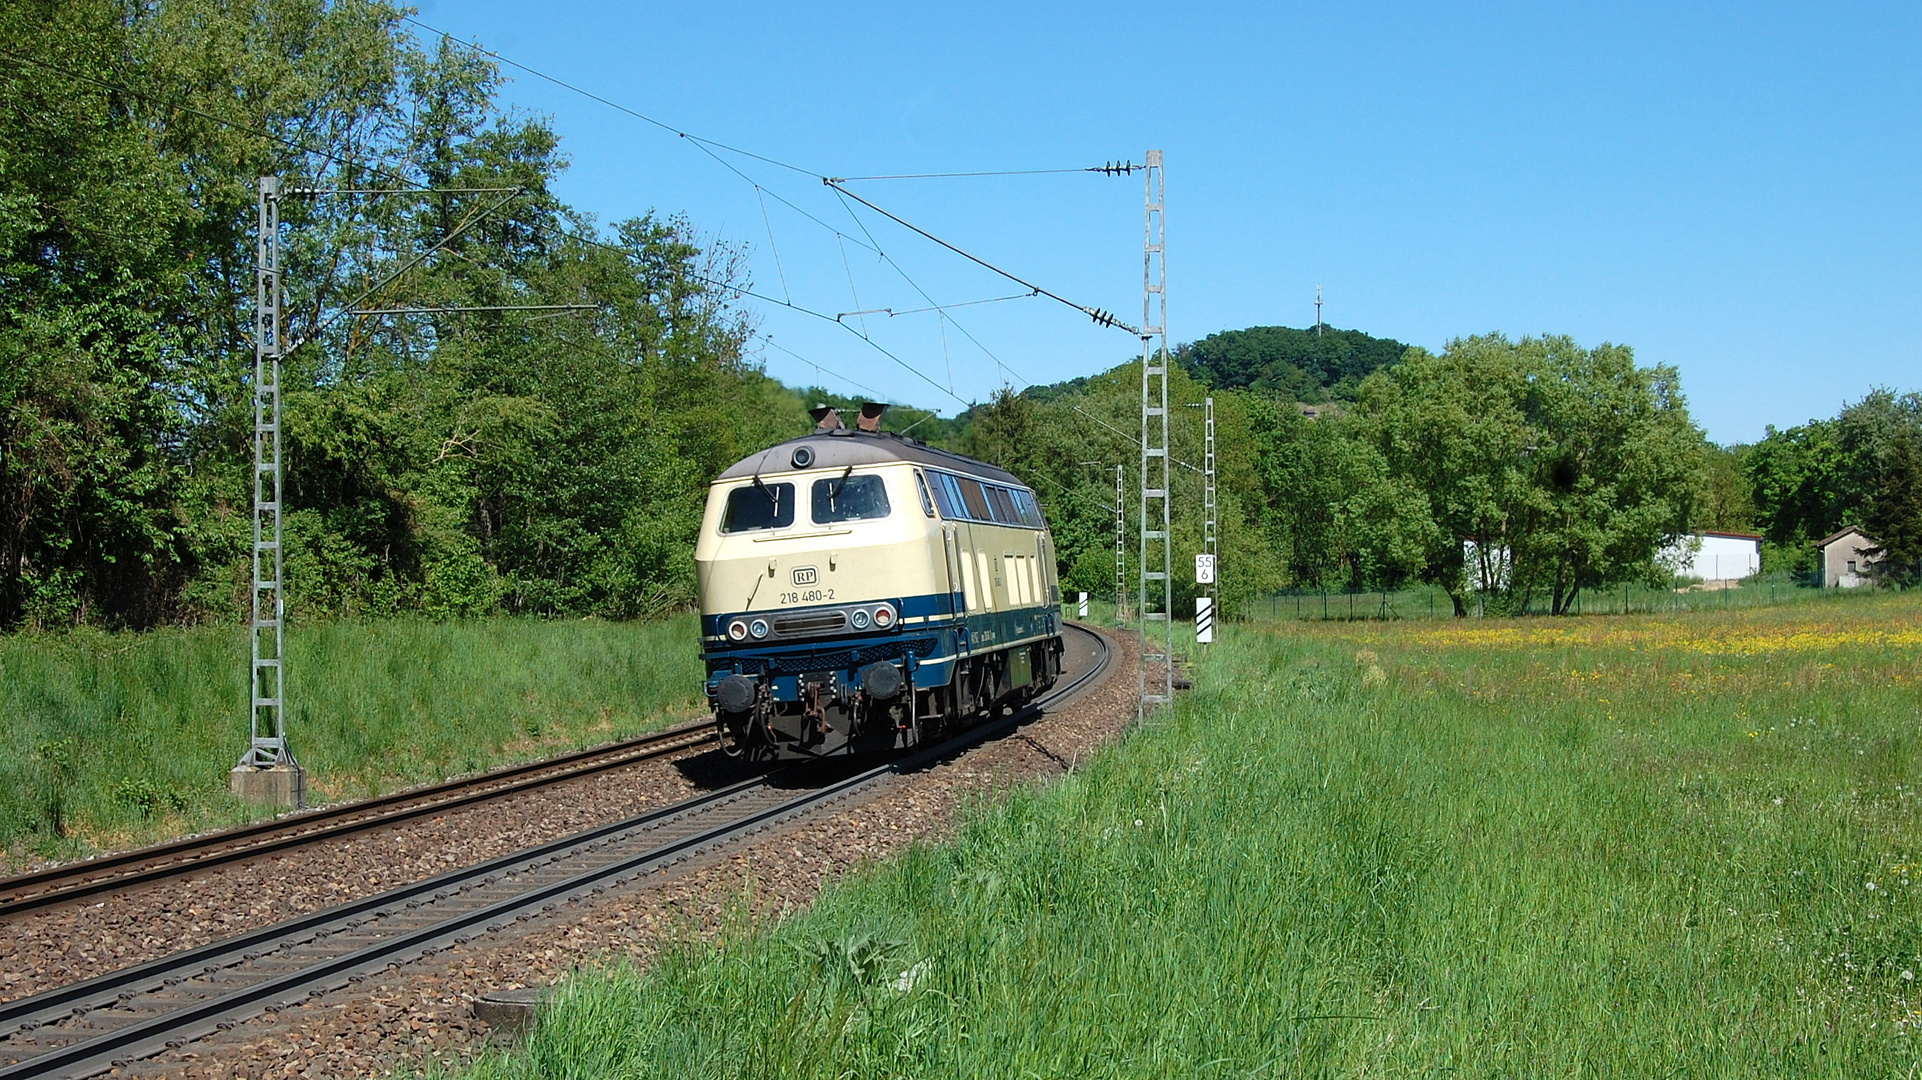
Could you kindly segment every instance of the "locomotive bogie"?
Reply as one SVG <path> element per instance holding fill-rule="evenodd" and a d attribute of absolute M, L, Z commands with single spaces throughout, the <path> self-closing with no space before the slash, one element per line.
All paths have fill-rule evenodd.
<path fill-rule="evenodd" d="M 1050 685 L 1061 668 L 1060 612 L 1051 541 L 1031 492 L 1002 470 L 884 433 L 835 431 L 784 443 L 730 469 L 712 486 L 696 555 L 709 698 L 726 745 L 736 752 L 763 758 L 810 757 L 917 745 L 934 732 L 1032 697 Z"/>

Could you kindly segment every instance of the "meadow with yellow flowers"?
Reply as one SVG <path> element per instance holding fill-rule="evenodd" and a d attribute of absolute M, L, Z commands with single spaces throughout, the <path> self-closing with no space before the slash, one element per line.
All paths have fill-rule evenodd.
<path fill-rule="evenodd" d="M 1771 611 L 1549 620 L 1240 626 L 1195 661 L 1195 689 L 1076 775 L 977 809 L 957 839 L 872 868 L 831 890 L 805 915 L 685 950 L 652 968 L 577 973 L 524 1049 L 480 1063 L 479 1076 L 843 1077 L 1913 1076 L 1922 1060 L 1922 801 L 1916 792 L 1922 756 L 1922 603 L 1894 593 Z"/>

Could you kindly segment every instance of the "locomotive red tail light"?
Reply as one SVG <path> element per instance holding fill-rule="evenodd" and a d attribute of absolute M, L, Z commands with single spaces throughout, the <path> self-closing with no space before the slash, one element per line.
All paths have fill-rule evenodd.
<path fill-rule="evenodd" d="M 728 637 L 732 640 L 737 642 L 744 641 L 748 635 L 748 627 L 745 621 L 737 619 L 730 623 L 727 630 Z"/>
<path fill-rule="evenodd" d="M 895 620 L 896 614 L 891 605 L 883 604 L 875 609 L 873 616 L 874 623 L 877 628 L 885 629 L 892 626 Z"/>

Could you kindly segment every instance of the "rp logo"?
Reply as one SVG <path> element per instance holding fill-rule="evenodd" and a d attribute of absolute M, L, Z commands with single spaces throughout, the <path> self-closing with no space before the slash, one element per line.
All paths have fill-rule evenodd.
<path fill-rule="evenodd" d="M 799 586 L 814 585 L 817 580 L 817 568 L 813 566 L 795 567 L 792 572 L 792 580 L 794 585 Z"/>

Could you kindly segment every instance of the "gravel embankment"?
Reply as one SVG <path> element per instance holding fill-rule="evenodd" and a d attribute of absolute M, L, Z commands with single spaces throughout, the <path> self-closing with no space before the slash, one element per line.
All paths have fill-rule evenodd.
<path fill-rule="evenodd" d="M 472 1003 L 485 992 L 557 983 L 573 966 L 624 960 L 645 964 L 662 945 L 712 935 L 745 904 L 758 914 L 777 916 L 804 907 L 824 884 L 863 864 L 948 835 L 964 802 L 996 790 L 1058 776 L 1125 731 L 1134 719 L 1136 683 L 1133 635 L 1115 635 L 1116 662 L 1106 680 L 1063 709 L 933 768 L 896 780 L 825 816 L 815 816 L 670 872 L 414 964 L 345 993 L 255 1019 L 219 1036 L 116 1071 L 114 1075 L 181 1078 L 284 1077 L 337 1078 L 419 1074 L 435 1063 L 458 1068 L 488 1041 L 486 1025 L 471 1018 Z M 502 849 L 531 841 L 517 838 L 502 844 Z"/>
<path fill-rule="evenodd" d="M 386 890 L 630 816 L 647 807 L 671 803 L 745 775 L 716 751 L 641 762 L 451 811 L 196 874 L 191 878 L 128 889 L 91 904 L 60 906 L 0 922 L 0 1001 L 12 1000 Z"/>

